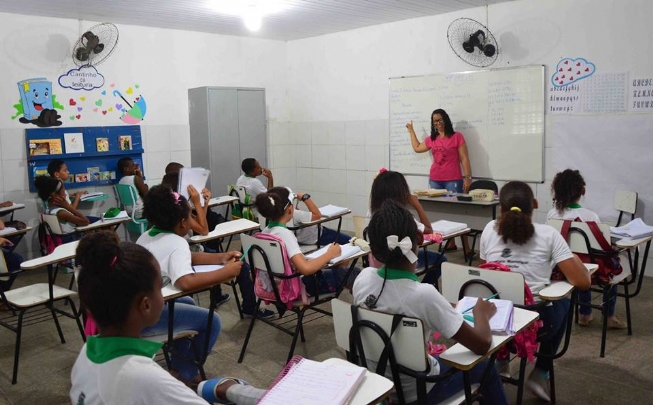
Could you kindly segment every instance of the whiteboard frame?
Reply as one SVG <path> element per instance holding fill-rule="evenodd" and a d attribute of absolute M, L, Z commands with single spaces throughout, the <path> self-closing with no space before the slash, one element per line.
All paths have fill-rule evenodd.
<path fill-rule="evenodd" d="M 471 70 L 459 72 L 444 72 L 421 75 L 403 76 L 388 77 L 388 120 L 390 120 L 391 114 L 390 92 L 391 90 L 390 81 L 400 79 L 421 78 L 447 74 L 467 74 L 490 71 L 502 71 L 529 68 L 540 67 L 542 75 L 543 102 L 542 107 L 542 115 L 543 119 L 542 126 L 542 157 L 541 178 L 537 181 L 529 181 L 526 183 L 537 183 L 541 184 L 545 182 L 545 177 L 546 143 L 545 139 L 546 135 L 546 65 L 531 64 L 533 65 L 515 66 L 500 68 L 492 68 L 481 70 Z M 502 181 L 512 181 L 513 179 L 494 178 L 486 177 L 476 177 L 472 176 L 472 179 Z M 392 171 L 391 152 L 391 144 L 388 142 L 388 166 Z M 404 175 L 429 177 L 428 173 L 401 173 Z M 388 124 L 388 141 L 390 140 L 390 134 L 391 128 Z"/>

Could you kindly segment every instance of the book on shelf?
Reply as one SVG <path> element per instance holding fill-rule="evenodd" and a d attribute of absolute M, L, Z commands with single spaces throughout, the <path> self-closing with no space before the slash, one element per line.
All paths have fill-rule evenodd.
<path fill-rule="evenodd" d="M 440 220 L 431 223 L 431 228 L 432 226 L 433 233 L 438 233 L 444 236 L 452 234 L 463 230 L 468 228 L 467 224 L 444 220 Z"/>
<path fill-rule="evenodd" d="M 97 152 L 108 152 L 109 150 L 109 139 L 107 138 L 96 138 L 96 146 Z"/>
<path fill-rule="evenodd" d="M 349 212 L 349 209 L 345 207 L 341 207 L 329 204 L 329 205 L 324 206 L 319 208 L 322 217 L 332 217 L 343 214 Z"/>
<path fill-rule="evenodd" d="M 119 136 L 118 141 L 120 150 L 124 151 L 127 150 L 132 150 L 132 137 L 128 135 L 123 135 L 125 136 Z"/>
<path fill-rule="evenodd" d="M 514 305 L 512 301 L 499 299 L 490 299 L 489 302 L 494 303 L 497 309 L 496 312 L 489 322 L 492 333 L 496 335 L 515 335 L 513 324 L 514 322 Z M 476 304 L 478 300 L 478 297 L 471 297 L 465 296 L 456 304 L 456 311 L 463 314 L 464 320 L 472 326 L 474 325 L 473 312 L 473 308 Z"/>
<path fill-rule="evenodd" d="M 262 405 L 283 405 L 287 404 L 320 405 L 342 405 L 347 404 L 364 378 L 367 370 L 353 364 L 344 366 L 324 363 L 302 358 L 296 355 L 288 363 L 269 387 L 266 393 L 257 404 Z"/>
<path fill-rule="evenodd" d="M 340 245 L 341 249 L 341 255 L 337 257 L 330 260 L 328 264 L 334 264 L 346 259 L 359 253 L 362 251 L 360 247 L 348 243 L 346 244 Z M 313 259 L 318 257 L 326 253 L 331 244 L 329 244 L 305 256 L 308 259 Z"/>

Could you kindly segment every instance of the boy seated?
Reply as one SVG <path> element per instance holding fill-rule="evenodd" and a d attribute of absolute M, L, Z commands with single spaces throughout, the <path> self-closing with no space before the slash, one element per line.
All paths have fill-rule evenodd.
<path fill-rule="evenodd" d="M 274 187 L 273 176 L 270 170 L 266 168 L 262 168 L 259 162 L 253 158 L 247 158 L 242 161 L 241 168 L 244 174 L 239 177 L 235 185 L 244 187 L 248 194 L 251 196 L 252 202 L 255 201 L 257 195 L 265 192 Z M 257 177 L 262 175 L 267 178 L 267 189 Z"/>
<path fill-rule="evenodd" d="M 128 209 L 128 213 L 131 214 L 131 210 L 134 209 L 134 217 L 138 219 L 143 217 L 143 201 L 142 199 L 148 191 L 148 187 L 143 180 L 143 174 L 138 165 L 129 157 L 124 157 L 117 162 L 118 170 L 122 177 L 119 182 L 119 184 L 124 184 L 129 185 L 135 188 L 137 192 L 137 199 L 134 207 Z"/>

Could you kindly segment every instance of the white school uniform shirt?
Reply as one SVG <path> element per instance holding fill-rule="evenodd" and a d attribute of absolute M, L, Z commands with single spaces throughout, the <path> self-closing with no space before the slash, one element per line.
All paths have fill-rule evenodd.
<path fill-rule="evenodd" d="M 162 232 L 154 227 L 147 232 L 141 235 L 136 242 L 138 244 L 146 248 L 157 260 L 160 265 L 164 286 L 170 282 L 174 285 L 178 279 L 188 274 L 194 273 L 192 265 L 192 255 L 187 241 L 182 237 L 170 232 Z"/>
<path fill-rule="evenodd" d="M 208 403 L 153 361 L 153 357 L 160 348 L 162 344 L 137 338 L 117 337 L 103 337 L 91 336 L 81 350 L 72 369 L 70 399 L 72 404 L 81 405 L 135 405 L 184 404 L 205 405 Z"/>
<path fill-rule="evenodd" d="M 457 333 L 463 323 L 463 318 L 432 285 L 420 283 L 418 277 L 405 271 L 393 270 L 389 271 L 383 293 L 379 295 L 383 284 L 383 276 L 379 274 L 377 268 L 367 267 L 355 279 L 352 291 L 355 305 L 364 306 L 366 298 L 371 294 L 375 295 L 378 299 L 375 311 L 393 314 L 400 314 L 420 319 L 424 322 L 425 338 L 425 343 L 434 331 L 440 331 L 445 338 L 450 338 Z M 406 375 L 401 375 L 402 385 L 406 402 L 412 402 L 417 399 L 416 380 Z M 437 375 L 440 371 L 439 364 L 433 356 L 427 355 L 430 365 L 430 375 Z M 400 274 L 411 278 L 393 278 L 393 274 Z M 386 371 L 386 377 L 392 378 L 389 365 Z M 427 382 L 427 393 L 435 385 Z M 376 362 L 371 366 L 376 368 Z"/>
<path fill-rule="evenodd" d="M 250 196 L 252 201 L 255 201 L 257 195 L 267 192 L 267 189 L 259 179 L 245 175 L 242 175 L 237 179 L 236 186 L 241 186 L 245 188 L 247 192 Z"/>
<path fill-rule="evenodd" d="M 580 207 L 582 208 L 566 208 L 561 214 L 556 208 L 552 208 L 547 215 L 547 220 L 553 219 L 564 220 L 574 220 L 579 217 L 581 221 L 586 222 L 592 221 L 600 224 L 600 219 L 596 213 L 587 209 Z"/>
<path fill-rule="evenodd" d="M 276 226 L 271 228 L 267 227 L 263 229 L 263 233 L 274 235 L 280 238 L 284 242 L 289 260 L 297 254 L 303 254 L 296 238 L 293 232 L 284 227 Z"/>
<path fill-rule="evenodd" d="M 561 234 L 553 227 L 541 224 L 533 224 L 535 231 L 532 237 L 524 245 L 516 245 L 510 240 L 504 243 L 501 236 L 496 231 L 496 221 L 492 221 L 486 225 L 482 234 L 480 244 L 480 258 L 488 262 L 496 262 L 504 264 L 514 272 L 518 272 L 524 275 L 524 279 L 534 295 L 538 294 L 541 289 L 550 284 L 550 279 L 553 268 L 560 262 L 572 258 L 573 254 Z"/>
<path fill-rule="evenodd" d="M 306 227 L 299 229 L 295 231 L 296 238 L 299 244 L 314 244 L 319 240 L 318 228 L 317 224 L 312 226 Z M 293 215 L 293 219 L 287 223 L 287 226 L 298 226 L 304 223 L 311 222 L 312 220 L 312 214 L 310 211 L 306 211 L 295 209 Z"/>
<path fill-rule="evenodd" d="M 77 225 L 74 224 L 70 222 L 62 220 L 59 219 L 59 223 L 62 231 L 64 235 L 71 234 L 76 232 Z M 56 207 L 54 208 L 49 208 L 46 210 L 46 214 L 51 214 L 56 216 L 59 211 L 63 211 L 70 212 L 65 209 L 60 207 Z"/>
<path fill-rule="evenodd" d="M 120 179 L 119 184 L 124 184 L 132 186 L 135 192 L 136 198 L 135 206 L 133 207 L 134 213 L 135 218 L 143 218 L 143 210 L 144 206 L 143 201 L 134 183 L 135 175 L 131 175 L 129 176 L 124 176 Z M 132 207 L 126 207 L 129 214 L 131 214 Z"/>

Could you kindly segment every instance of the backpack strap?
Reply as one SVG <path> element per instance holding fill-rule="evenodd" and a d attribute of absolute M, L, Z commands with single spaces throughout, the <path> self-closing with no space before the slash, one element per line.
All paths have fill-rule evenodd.
<path fill-rule="evenodd" d="M 564 220 L 561 228 L 560 232 L 564 240 L 567 241 L 570 230 L 572 220 Z"/>
<path fill-rule="evenodd" d="M 605 238 L 603 234 L 595 221 L 590 221 L 586 223 L 603 251 L 610 251 L 614 250 L 609 242 Z"/>

